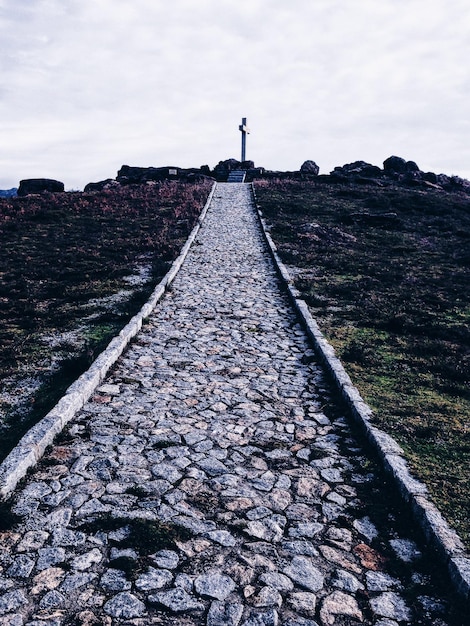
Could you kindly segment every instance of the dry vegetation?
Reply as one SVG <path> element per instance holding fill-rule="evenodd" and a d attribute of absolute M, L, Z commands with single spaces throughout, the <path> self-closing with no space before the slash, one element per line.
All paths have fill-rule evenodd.
<path fill-rule="evenodd" d="M 204 205 L 211 187 L 210 182 L 195 184 L 168 182 L 157 184 L 127 186 L 100 192 L 46 194 L 0 200 L 0 349 L 0 458 L 5 455 L 23 432 L 49 409 L 68 385 L 87 368 L 95 356 L 140 307 L 178 253 Z"/>
<path fill-rule="evenodd" d="M 470 479 L 468 470 L 470 457 L 469 329 L 470 315 L 470 197 L 462 193 L 449 193 L 436 190 L 416 190 L 390 186 L 383 188 L 295 181 L 256 184 L 257 197 L 281 256 L 296 278 L 296 284 L 328 339 L 333 345 L 362 394 L 375 411 L 376 423 L 396 438 L 404 448 L 414 472 L 428 485 L 433 498 L 465 541 L 470 546 Z"/>

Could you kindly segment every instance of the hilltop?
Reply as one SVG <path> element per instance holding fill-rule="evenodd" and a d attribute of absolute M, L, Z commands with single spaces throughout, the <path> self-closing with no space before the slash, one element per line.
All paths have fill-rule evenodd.
<path fill-rule="evenodd" d="M 2 395 L 0 401 L 3 455 L 33 419 L 40 417 L 138 308 L 181 247 L 207 197 L 213 181 L 224 181 L 233 169 L 245 169 L 248 182 L 252 180 L 280 252 L 294 274 L 298 288 L 368 402 L 375 408 L 379 425 L 400 440 L 419 475 L 426 481 L 441 508 L 470 546 L 470 529 L 465 511 L 468 501 L 469 333 L 469 294 L 470 183 L 458 177 L 421 171 L 415 162 L 392 156 L 380 167 L 361 161 L 343 165 L 324 175 L 314 161 L 307 161 L 295 172 L 275 172 L 235 159 L 221 160 L 215 168 L 141 167 L 122 166 L 115 177 L 87 185 L 85 192 L 64 192 L 61 182 L 54 192 L 26 186 L 18 198 L 0 199 L 0 296 L 3 306 L 0 321 Z"/>

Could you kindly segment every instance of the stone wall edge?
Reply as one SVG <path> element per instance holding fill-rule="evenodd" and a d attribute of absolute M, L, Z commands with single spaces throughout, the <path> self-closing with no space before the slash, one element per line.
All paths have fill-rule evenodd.
<path fill-rule="evenodd" d="M 0 500 L 6 500 L 11 496 L 19 482 L 31 468 L 35 466 L 53 440 L 74 417 L 91 396 L 114 364 L 141 328 L 144 319 L 149 316 L 165 293 L 181 267 L 203 223 L 213 197 L 217 184 L 214 183 L 202 210 L 180 253 L 163 279 L 158 283 L 147 301 L 138 312 L 110 342 L 85 372 L 71 384 L 62 397 L 51 410 L 25 434 L 0 465 Z"/>
<path fill-rule="evenodd" d="M 374 414 L 351 381 L 333 348 L 328 342 L 311 314 L 305 301 L 301 300 L 298 296 L 287 268 L 281 260 L 276 247 L 268 231 L 267 225 L 256 200 L 256 192 L 253 183 L 251 186 L 254 204 L 264 237 L 278 273 L 306 331 L 320 359 L 325 366 L 339 391 L 351 410 L 352 415 L 381 461 L 383 468 L 390 477 L 421 531 L 431 544 L 447 569 L 449 577 L 455 591 L 470 610 L 470 558 L 456 532 L 452 529 L 434 504 L 425 497 L 426 487 L 411 476 L 406 460 L 398 451 L 400 447 L 396 441 L 383 431 L 371 426 L 368 420 Z"/>

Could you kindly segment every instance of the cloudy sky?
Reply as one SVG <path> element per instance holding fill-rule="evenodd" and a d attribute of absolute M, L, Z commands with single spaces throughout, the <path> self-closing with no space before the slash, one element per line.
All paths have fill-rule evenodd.
<path fill-rule="evenodd" d="M 306 159 L 316 160 L 322 173 L 357 159 L 380 165 L 392 153 L 417 162 L 422 170 L 470 177 L 470 2 L 463 0 L 0 0 L 0 188 L 15 187 L 22 178 L 49 177 L 63 181 L 68 189 L 82 189 L 85 183 L 115 176 L 120 165 L 196 167 L 240 155 L 240 118 L 247 117 L 250 130 L 246 156 L 267 169 L 294 170 Z"/>

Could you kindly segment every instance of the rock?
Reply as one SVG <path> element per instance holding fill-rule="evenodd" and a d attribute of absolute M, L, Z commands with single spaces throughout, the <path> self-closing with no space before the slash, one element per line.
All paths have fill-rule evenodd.
<path fill-rule="evenodd" d="M 297 617 L 290 618 L 285 622 L 284 622 L 283 626 L 318 626 L 318 623 L 316 621 L 308 619 L 309 618 L 303 618 L 299 616 L 295 616 Z"/>
<path fill-rule="evenodd" d="M 306 160 L 301 166 L 299 171 L 303 174 L 307 174 L 315 176 L 317 176 L 319 173 L 320 168 L 319 167 L 314 161 L 310 160 Z"/>
<path fill-rule="evenodd" d="M 420 172 L 420 169 L 417 164 L 413 161 L 407 161 L 405 165 L 407 173 L 408 172 Z"/>
<path fill-rule="evenodd" d="M 138 578 L 135 583 L 136 587 L 142 591 L 148 591 L 160 589 L 170 585 L 173 580 L 173 575 L 167 570 L 158 570 L 150 566 L 147 571 Z"/>
<path fill-rule="evenodd" d="M 388 174 L 403 174 L 407 171 L 405 159 L 396 156 L 392 156 L 388 158 L 383 162 L 384 171 Z"/>
<path fill-rule="evenodd" d="M 187 611 L 204 610 L 204 605 L 197 600 L 182 588 L 175 588 L 168 591 L 160 592 L 156 594 L 148 596 L 148 599 L 151 603 L 160 604 L 164 606 L 174 613 L 179 613 Z"/>
<path fill-rule="evenodd" d="M 352 163 L 341 166 L 335 167 L 331 175 L 335 178 L 355 179 L 360 178 L 380 178 L 383 173 L 380 168 L 363 161 L 357 161 Z"/>
<path fill-rule="evenodd" d="M 72 565 L 75 570 L 83 571 L 88 569 L 94 564 L 98 563 L 102 560 L 103 556 L 98 548 L 95 548 L 89 552 L 84 554 L 77 557 L 72 561 Z"/>
<path fill-rule="evenodd" d="M 278 614 L 276 610 L 272 609 L 270 611 L 259 613 L 252 613 L 249 619 L 243 623 L 243 626 L 278 626 L 279 620 Z"/>
<path fill-rule="evenodd" d="M 58 547 L 51 548 L 43 548 L 38 551 L 39 555 L 38 561 L 36 566 L 38 570 L 44 570 L 49 568 L 52 566 L 62 562 L 65 560 L 65 549 Z"/>
<path fill-rule="evenodd" d="M 223 546 L 228 547 L 234 547 L 237 543 L 235 538 L 230 532 L 221 530 L 211 531 L 211 532 L 207 533 L 207 537 L 213 541 Z"/>
<path fill-rule="evenodd" d="M 323 574 L 314 566 L 309 558 L 301 556 L 297 556 L 293 558 L 291 565 L 287 566 L 283 571 L 288 577 L 301 586 L 311 591 L 318 591 L 323 588 L 324 578 Z"/>
<path fill-rule="evenodd" d="M 324 524 L 316 522 L 303 522 L 305 523 L 300 523 L 295 526 L 292 526 L 289 530 L 289 537 L 301 537 L 312 538 L 324 529 Z"/>
<path fill-rule="evenodd" d="M 153 560 L 156 565 L 160 568 L 171 570 L 176 568 L 179 563 L 179 557 L 177 553 L 173 551 L 169 550 L 161 550 L 153 556 Z"/>
<path fill-rule="evenodd" d="M 404 602 L 403 598 L 396 593 L 392 592 L 386 592 L 375 598 L 371 599 L 370 603 L 372 611 L 378 616 L 393 619 L 397 621 L 411 621 L 411 612 Z"/>
<path fill-rule="evenodd" d="M 96 182 L 91 182 L 87 184 L 84 188 L 84 192 L 101 191 L 115 187 L 119 187 L 119 183 L 113 179 L 107 179 L 102 181 Z"/>
<path fill-rule="evenodd" d="M 126 591 L 130 590 L 132 586 L 131 582 L 126 579 L 125 572 L 115 569 L 107 569 L 103 574 L 100 581 L 100 585 L 104 590 L 117 592 L 118 591 Z"/>
<path fill-rule="evenodd" d="M 288 592 L 293 590 L 294 586 L 290 578 L 282 574 L 275 572 L 266 572 L 260 576 L 259 580 L 266 585 L 270 586 L 277 590 L 281 592 Z"/>
<path fill-rule="evenodd" d="M 0 615 L 4 615 L 8 613 L 11 613 L 16 610 L 25 605 L 28 601 L 24 594 L 21 590 L 15 590 L 6 593 L 0 596 Z"/>
<path fill-rule="evenodd" d="M 374 539 L 378 537 L 378 532 L 376 527 L 371 521 L 369 517 L 363 517 L 365 518 L 358 519 L 353 521 L 353 527 L 370 542 Z"/>
<path fill-rule="evenodd" d="M 330 543 L 335 546 L 348 551 L 351 547 L 352 541 L 352 534 L 350 530 L 343 528 L 331 527 L 327 532 L 325 536 Z"/>
<path fill-rule="evenodd" d="M 139 599 L 129 592 L 122 592 L 115 596 L 104 605 L 104 611 L 112 617 L 119 618 L 129 618 L 142 617 L 146 611 L 145 606 Z"/>
<path fill-rule="evenodd" d="M 409 540 L 399 539 L 389 541 L 391 546 L 398 558 L 405 562 L 411 562 L 416 560 L 421 557 L 421 553 L 416 545 L 413 541 Z"/>
<path fill-rule="evenodd" d="M 235 603 L 225 603 L 215 600 L 211 605 L 208 613 L 206 622 L 207 626 L 238 626 L 242 617 L 243 611 L 243 605 Z"/>
<path fill-rule="evenodd" d="M 266 518 L 261 520 L 250 521 L 247 525 L 245 530 L 249 535 L 265 541 L 277 543 L 283 538 L 283 529 L 275 522 L 272 519 Z"/>
<path fill-rule="evenodd" d="M 67 576 L 64 580 L 61 586 L 61 592 L 68 593 L 86 585 L 92 581 L 98 575 L 94 574 L 77 573 Z"/>
<path fill-rule="evenodd" d="M 358 619 L 360 621 L 364 620 L 362 614 L 354 597 L 351 596 L 340 591 L 335 591 L 324 599 L 322 605 L 320 612 L 320 617 L 322 624 L 332 626 L 335 622 L 335 616 L 346 616 Z"/>
<path fill-rule="evenodd" d="M 360 575 L 362 572 L 361 568 L 354 562 L 352 555 L 348 552 L 343 551 L 337 549 L 330 546 L 322 545 L 319 549 L 322 554 L 329 562 L 334 563 L 340 566 L 345 569 L 353 572 Z"/>
<path fill-rule="evenodd" d="M 372 592 L 383 591 L 381 592 L 387 591 L 391 589 L 396 589 L 400 587 L 400 583 L 398 580 L 383 572 L 375 571 L 367 571 L 366 574 L 366 581 L 367 589 Z"/>
<path fill-rule="evenodd" d="M 37 194 L 47 192 L 55 193 L 64 192 L 64 183 L 56 180 L 43 178 L 36 179 L 26 179 L 21 181 L 17 193 L 18 196 L 25 196 L 31 194 Z"/>
<path fill-rule="evenodd" d="M 266 587 L 262 587 L 258 594 L 253 598 L 253 605 L 257 607 L 281 607 L 283 600 L 281 594 L 275 589 L 269 586 L 264 586 Z"/>
<path fill-rule="evenodd" d="M 40 601 L 39 606 L 42 609 L 48 609 L 61 608 L 65 607 L 66 603 L 66 597 L 62 594 L 56 590 L 52 590 L 47 593 Z"/>
<path fill-rule="evenodd" d="M 349 572 L 340 569 L 336 571 L 336 577 L 332 580 L 332 584 L 336 587 L 345 591 L 355 594 L 359 590 L 363 590 L 364 586 L 356 577 Z"/>
<path fill-rule="evenodd" d="M 385 557 L 380 553 L 366 544 L 362 543 L 354 547 L 353 551 L 357 556 L 364 567 L 371 570 L 379 570 L 384 566 L 385 562 Z"/>
<path fill-rule="evenodd" d="M 291 594 L 288 601 L 294 611 L 308 617 L 315 617 L 316 603 L 316 598 L 315 594 L 308 592 L 297 592 Z"/>
<path fill-rule="evenodd" d="M 57 588 L 61 583 L 65 575 L 65 571 L 61 568 L 51 568 L 44 570 L 38 574 L 33 579 L 33 586 L 31 590 L 31 595 L 36 595 L 49 590 Z"/>
<path fill-rule="evenodd" d="M 179 168 L 174 166 L 154 167 L 139 167 L 123 165 L 117 174 L 116 181 L 121 184 L 143 184 L 150 181 L 157 182 L 162 181 L 167 179 L 178 178 Z"/>
<path fill-rule="evenodd" d="M 433 184 L 438 184 L 438 176 L 433 172 L 425 172 L 423 175 L 423 180 Z"/>
<path fill-rule="evenodd" d="M 50 534 L 44 531 L 30 531 L 25 534 L 23 538 L 20 542 L 17 547 L 17 552 L 26 552 L 32 550 L 38 550 L 40 547 L 41 549 L 48 538 L 49 538 Z"/>
<path fill-rule="evenodd" d="M 14 560 L 12 564 L 7 571 L 7 575 L 16 578 L 28 578 L 35 565 L 36 561 L 28 556 L 26 555 L 20 555 Z"/>
<path fill-rule="evenodd" d="M 216 573 L 210 573 L 208 574 L 204 574 L 197 577 L 194 582 L 195 589 L 198 594 L 202 596 L 209 597 L 219 600 L 223 600 L 235 589 L 236 585 L 234 581 L 229 576 Z"/>

